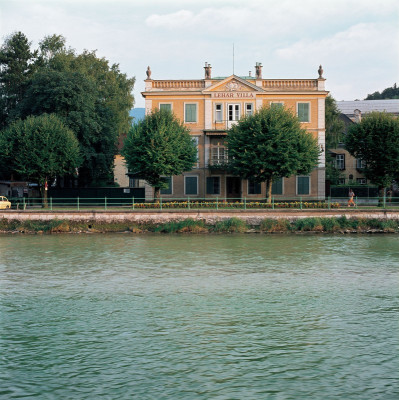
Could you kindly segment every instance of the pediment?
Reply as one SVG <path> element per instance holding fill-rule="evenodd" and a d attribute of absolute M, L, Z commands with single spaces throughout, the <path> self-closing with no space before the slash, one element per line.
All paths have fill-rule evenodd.
<path fill-rule="evenodd" d="M 203 93 L 216 92 L 225 92 L 229 93 L 240 92 L 263 92 L 263 89 L 237 76 L 233 75 L 225 79 L 210 86 L 203 91 Z"/>

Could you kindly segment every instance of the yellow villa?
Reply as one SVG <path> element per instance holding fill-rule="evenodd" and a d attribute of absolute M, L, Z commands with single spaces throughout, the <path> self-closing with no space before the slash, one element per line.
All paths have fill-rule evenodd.
<path fill-rule="evenodd" d="M 229 174 L 224 168 L 229 161 L 225 143 L 229 128 L 238 122 L 242 116 L 251 114 L 263 106 L 284 106 L 294 111 L 298 116 L 303 127 L 317 139 L 321 150 L 318 167 L 308 176 L 293 176 L 274 182 L 272 192 L 276 199 L 286 198 L 325 199 L 325 98 L 328 93 L 325 89 L 325 82 L 321 65 L 318 71 L 318 79 L 262 79 L 262 63 L 256 63 L 254 76 L 235 76 L 211 78 L 212 66 L 206 63 L 204 68 L 205 74 L 204 79 L 192 80 L 156 80 L 151 78 L 151 70 L 148 66 L 144 93 L 146 115 L 156 108 L 171 110 L 189 128 L 198 148 L 198 161 L 192 170 L 180 176 L 167 177 L 170 187 L 161 191 L 162 197 L 168 198 L 215 198 L 256 200 L 266 197 L 265 184 L 257 184 Z"/>

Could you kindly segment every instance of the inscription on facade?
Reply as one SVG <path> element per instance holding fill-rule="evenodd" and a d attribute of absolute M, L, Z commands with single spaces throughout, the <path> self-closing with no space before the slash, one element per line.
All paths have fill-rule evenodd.
<path fill-rule="evenodd" d="M 255 93 L 251 92 L 211 92 L 211 97 L 213 98 L 217 98 L 236 99 L 255 99 L 256 95 Z"/>

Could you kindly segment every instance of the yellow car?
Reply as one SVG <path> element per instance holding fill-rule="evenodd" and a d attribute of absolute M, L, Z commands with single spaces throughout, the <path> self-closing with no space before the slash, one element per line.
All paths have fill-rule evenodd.
<path fill-rule="evenodd" d="M 2 196 L 0 196 L 0 209 L 10 209 L 11 207 L 11 203 L 6 197 Z"/>

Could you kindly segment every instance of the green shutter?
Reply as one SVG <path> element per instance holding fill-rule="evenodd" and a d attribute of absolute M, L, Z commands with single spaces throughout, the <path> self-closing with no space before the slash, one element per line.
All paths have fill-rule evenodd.
<path fill-rule="evenodd" d="M 213 178 L 211 177 L 207 177 L 206 180 L 207 194 L 214 194 L 213 191 Z"/>
<path fill-rule="evenodd" d="M 197 108 L 196 104 L 186 104 L 185 107 L 185 122 L 196 122 L 197 112 L 196 113 Z"/>
<path fill-rule="evenodd" d="M 256 195 L 257 194 L 261 194 L 261 183 L 252 181 L 253 180 L 248 180 L 248 194 L 252 194 Z"/>
<path fill-rule="evenodd" d="M 298 194 L 299 195 L 307 195 L 310 193 L 310 189 L 309 185 L 310 181 L 309 177 L 305 176 L 299 176 L 298 178 L 297 176 Z"/>
<path fill-rule="evenodd" d="M 159 107 L 160 111 L 161 110 L 171 111 L 171 104 L 160 104 Z"/>
<path fill-rule="evenodd" d="M 272 182 L 272 194 L 275 195 L 282 195 L 283 193 L 283 179 L 281 178 L 278 180 L 276 180 Z"/>
<path fill-rule="evenodd" d="M 309 103 L 298 103 L 298 117 L 300 122 L 309 122 Z"/>
<path fill-rule="evenodd" d="M 220 177 L 207 177 L 206 181 L 207 193 L 207 194 L 211 194 L 215 195 L 220 194 Z"/>
<path fill-rule="evenodd" d="M 166 177 L 163 179 L 167 182 L 168 186 L 167 188 L 161 189 L 161 194 L 164 195 L 168 195 L 172 194 L 172 177 Z"/>
<path fill-rule="evenodd" d="M 197 177 L 185 177 L 185 194 L 188 195 L 197 195 Z"/>

